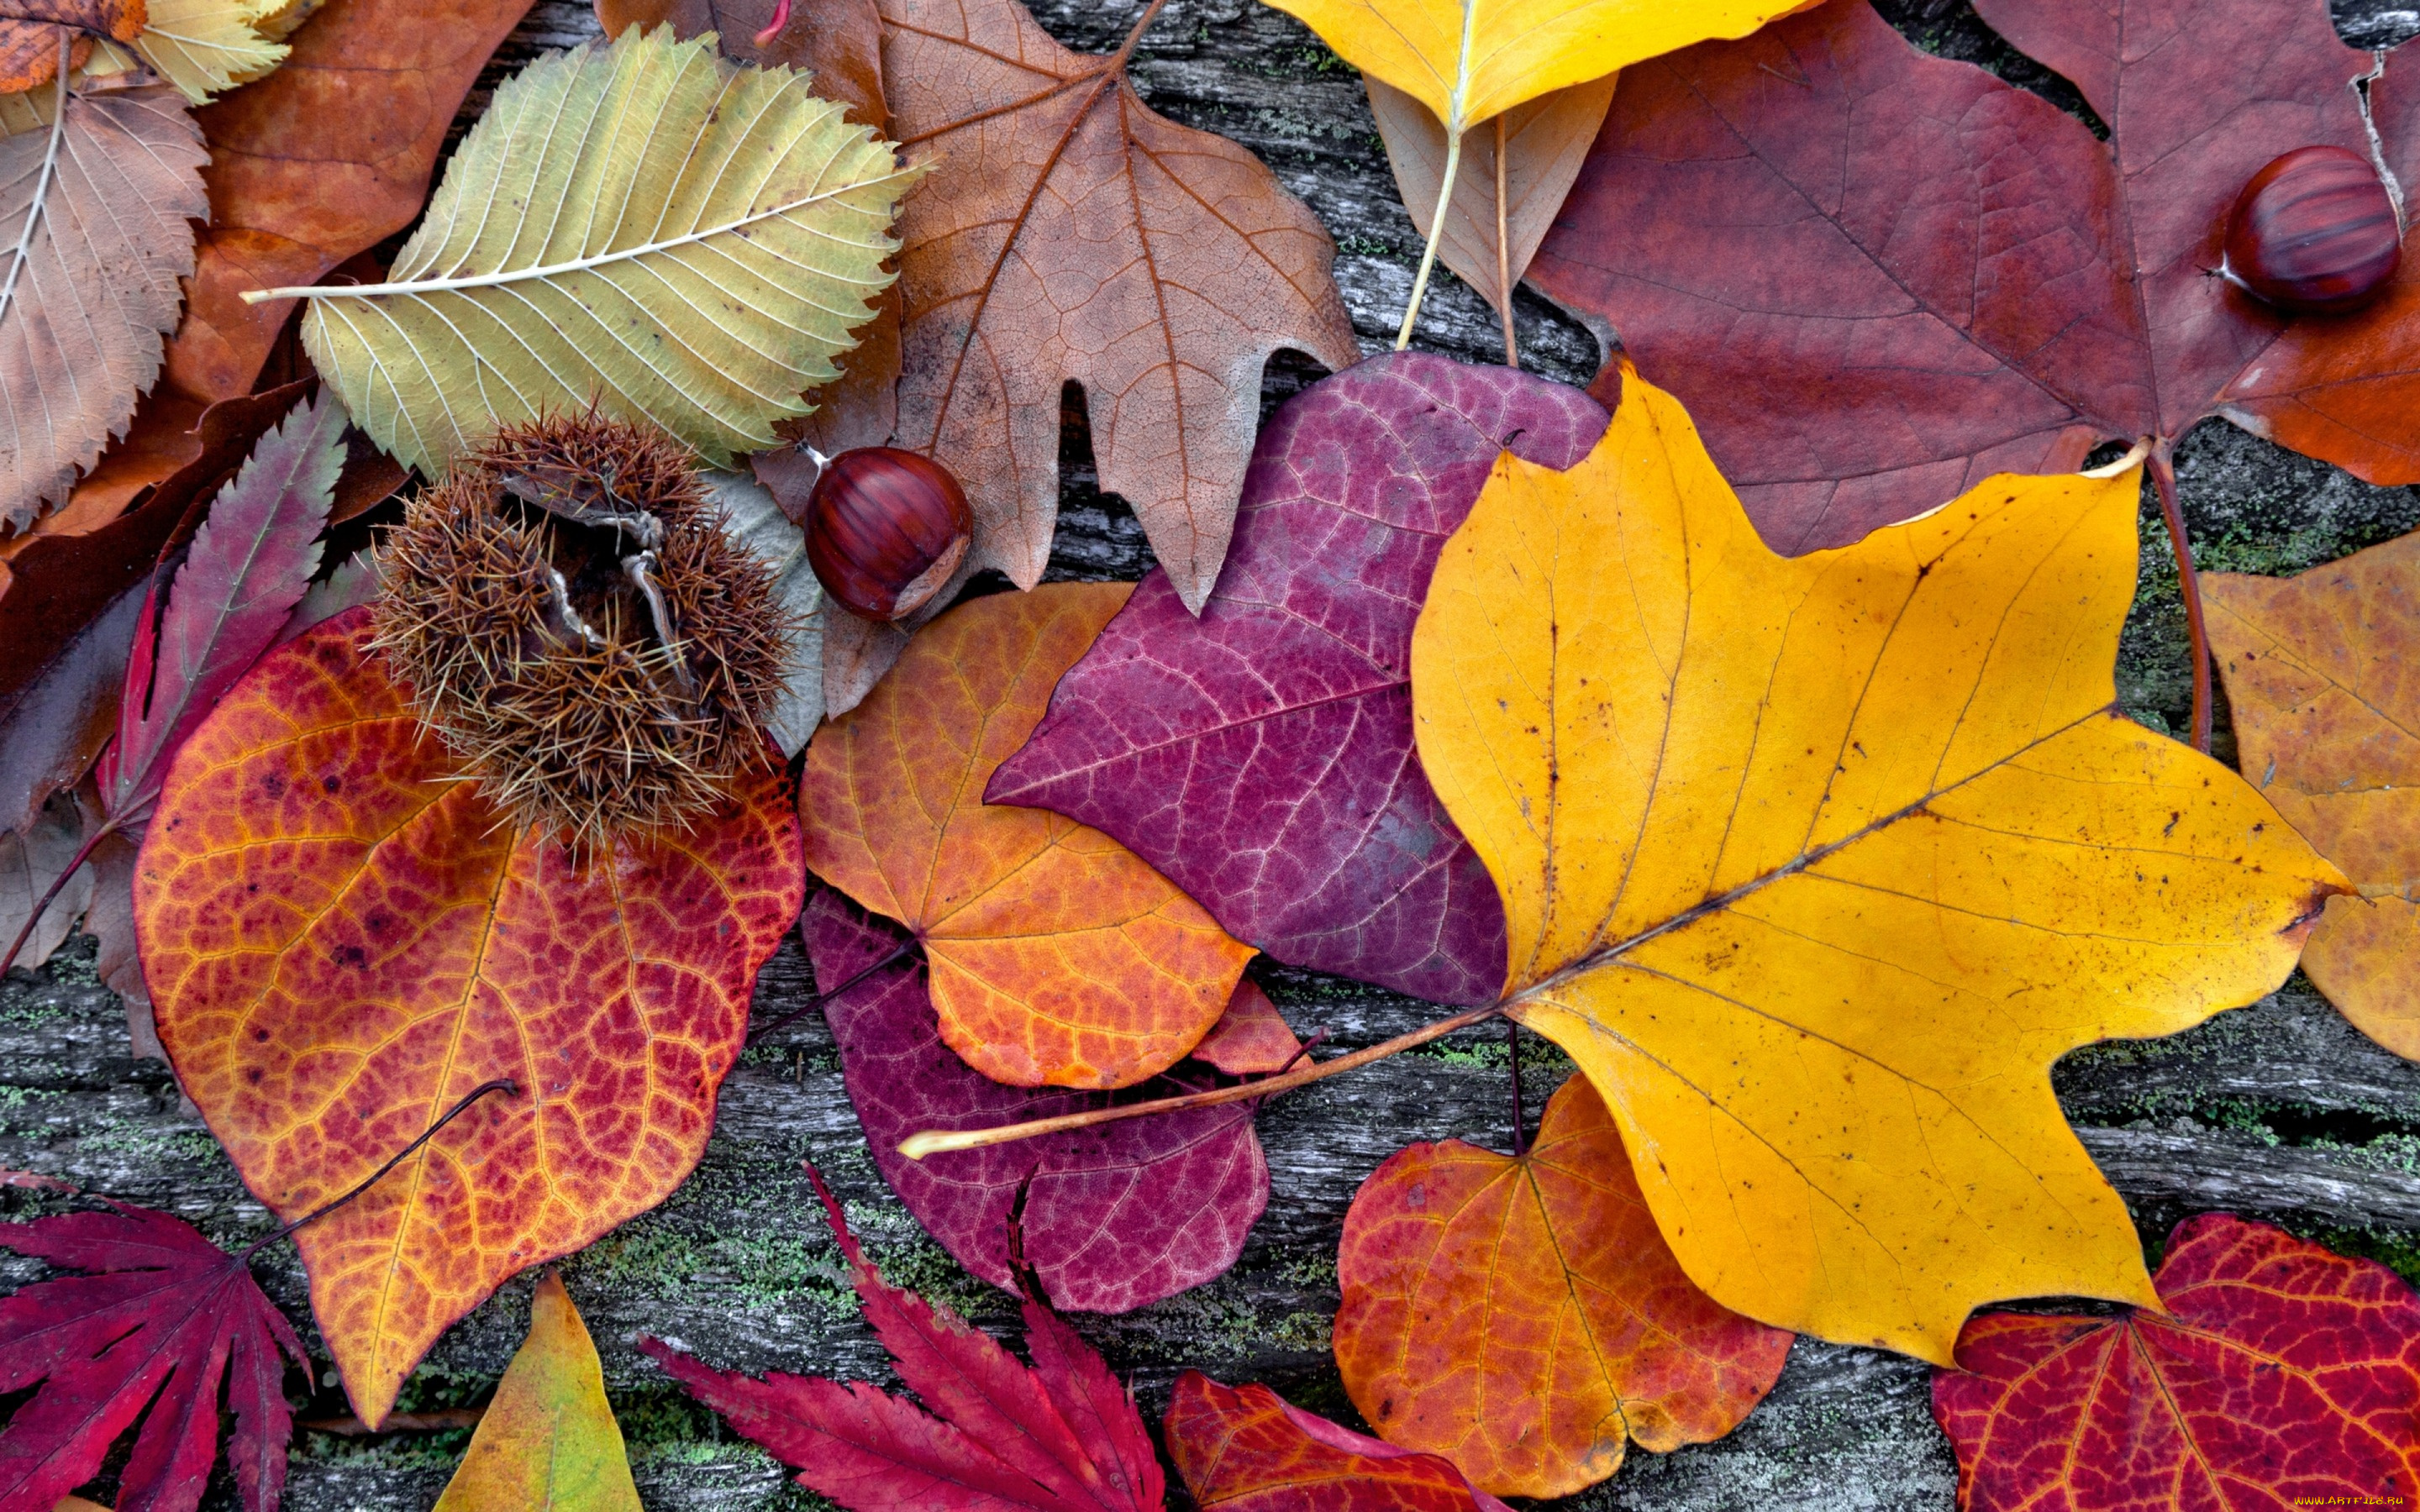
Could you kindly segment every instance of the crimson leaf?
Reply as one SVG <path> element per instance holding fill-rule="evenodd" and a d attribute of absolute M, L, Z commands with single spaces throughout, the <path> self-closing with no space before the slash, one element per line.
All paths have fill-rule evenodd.
<path fill-rule="evenodd" d="M 307 1369 L 303 1350 L 287 1321 L 257 1288 L 242 1254 L 228 1254 L 174 1215 L 112 1202 L 112 1211 L 76 1213 L 0 1227 L 0 1246 L 90 1274 L 31 1284 L 0 1302 L 0 1393 L 40 1385 L 0 1430 L 0 1507 L 45 1509 L 95 1474 L 115 1439 L 141 1414 L 144 1420 L 119 1485 L 119 1512 L 189 1512 L 198 1505 L 218 1450 L 222 1381 L 235 1420 L 228 1453 L 247 1512 L 273 1512 L 282 1494 L 290 1426 L 282 1382 L 287 1359 Z"/>
<path fill-rule="evenodd" d="M 1404 352 L 1363 362 L 1294 397 L 1264 430 L 1249 471 L 1226 565 L 1198 621 L 1156 570 L 1061 684 L 1030 742 L 995 772 L 986 800 L 1053 810 L 1115 837 L 1200 902 L 1233 934 L 1288 964 L 1360 979 L 1441 1003 L 1486 1003 L 1502 986 L 1506 957 L 1504 918 L 1494 885 L 1429 788 L 1414 752 L 1409 691 L 1410 635 L 1444 539 L 1464 520 L 1501 451 L 1565 469 L 1590 452 L 1608 420 L 1584 394 L 1507 368 L 1466 366 L 1438 357 Z"/>
<path fill-rule="evenodd" d="M 1031 1369 L 951 1311 L 884 1282 L 851 1235 L 838 1204 L 809 1166 L 865 1313 L 908 1386 L 931 1409 L 930 1413 L 865 1383 L 774 1373 L 761 1380 L 711 1368 L 659 1340 L 642 1337 L 639 1347 L 740 1432 L 799 1471 L 799 1482 L 859 1512 L 1155 1512 L 1163 1505 L 1164 1479 L 1150 1438 L 1132 1402 L 1098 1357 L 1053 1311 L 1029 1300 L 1024 1308 Z"/>

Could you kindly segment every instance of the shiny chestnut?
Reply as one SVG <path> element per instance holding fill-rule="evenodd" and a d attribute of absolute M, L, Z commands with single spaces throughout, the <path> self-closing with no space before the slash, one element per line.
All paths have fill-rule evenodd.
<path fill-rule="evenodd" d="M 828 461 L 811 491 L 805 522 L 807 557 L 814 572 L 831 597 L 862 617 L 881 623 L 905 617 L 926 606 L 959 568 L 970 542 L 971 514 L 962 487 L 949 470 L 922 454 L 888 447 L 866 447 L 845 452 Z"/>
<path fill-rule="evenodd" d="M 2256 173 L 2242 191 L 2229 217 L 2222 272 L 2265 303 L 2298 313 L 2341 313 L 2366 303 L 2393 275 L 2399 262 L 2400 228 L 2395 205 L 2372 163 L 2366 157 L 2339 147 L 2308 147 L 2282 155 Z"/>

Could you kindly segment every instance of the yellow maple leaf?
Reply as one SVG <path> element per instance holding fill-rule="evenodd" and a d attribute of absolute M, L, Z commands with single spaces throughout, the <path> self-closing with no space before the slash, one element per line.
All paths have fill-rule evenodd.
<path fill-rule="evenodd" d="M 1990 1300 L 2064 1293 L 2157 1306 L 2128 1212 L 2064 1122 L 2046 1072 L 2062 1054 L 2097 1039 L 2170 1034 L 2275 988 L 2340 876 L 2236 774 L 2114 711 L 2114 653 L 2135 582 L 2137 471 L 1991 479 L 1946 507 L 1841 549 L 1785 560 L 1763 546 L 1677 402 L 1626 372 L 1621 409 L 1597 450 L 1567 474 L 1506 457 L 1441 557 L 1413 642 L 1418 745 L 1430 780 L 1497 880 L 1509 918 L 1511 1012 L 1572 1053 L 1615 1114 L 1642 1192 L 1689 1276 L 1724 1305 L 1772 1324 L 1947 1362 L 1969 1309 Z"/>

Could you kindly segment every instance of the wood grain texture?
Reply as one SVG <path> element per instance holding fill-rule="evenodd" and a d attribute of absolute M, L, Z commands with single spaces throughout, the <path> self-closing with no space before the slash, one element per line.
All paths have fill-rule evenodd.
<path fill-rule="evenodd" d="M 810 1369 L 898 1386 L 849 1300 L 836 1252 L 820 1239 L 799 1157 L 819 1163 L 890 1278 L 940 1292 L 1000 1334 L 1015 1333 L 1012 1299 L 969 1279 L 917 1230 L 875 1174 L 822 1020 L 811 1012 L 746 1055 L 724 1086 L 719 1127 L 696 1175 L 662 1208 L 613 1232 L 567 1267 L 628 1434 L 641 1496 L 652 1512 L 802 1512 L 817 1506 L 767 1458 L 692 1416 L 628 1342 L 644 1327 L 727 1367 Z M 2420 1070 L 2365 1040 L 2298 978 L 2271 998 L 2171 1040 L 2078 1051 L 2054 1072 L 2063 1105 L 2149 1236 L 2222 1205 L 2420 1272 Z M 1275 1190 L 1236 1269 L 1211 1286 L 1119 1319 L 1077 1320 L 1157 1413 L 1178 1371 L 1196 1365 L 1229 1382 L 1264 1380 L 1313 1411 L 1354 1421 L 1327 1354 L 1337 1240 L 1356 1184 L 1404 1143 L 1454 1136 L 1506 1149 L 1503 1041 L 1479 1030 L 1280 1101 L 1259 1121 Z M 1243 142 L 1316 211 L 1341 242 L 1337 274 L 1365 348 L 1390 341 L 1420 245 L 1401 208 L 1357 76 L 1258 0 L 1174 0 L 1137 55 L 1131 76 L 1155 110 Z M 0 992 L 0 1166 L 43 1170 L 190 1217 L 222 1242 L 264 1233 L 269 1225 L 157 1063 L 130 1057 L 119 1000 L 94 980 L 88 942 L 73 942 L 39 979 L 18 972 Z M 1772 1396 L 1721 1443 L 1631 1458 L 1617 1477 L 1557 1512 L 1949 1512 L 1956 1465 L 1930 1418 L 1929 1370 L 1890 1355 L 1801 1341 Z M 2420 496 L 2378 488 L 2211 423 L 2187 438 L 2178 470 L 2196 537 L 2229 570 L 2292 571 L 2420 526 Z M 428 1507 L 469 1435 L 354 1442 L 310 1434 L 298 1445 L 286 1505 L 294 1512 Z M 2183 626 L 2163 534 L 2153 517 L 2118 673 L 2121 702 L 2145 721 L 2180 725 L 2187 698 Z M 1062 506 L 1049 579 L 1134 579 L 1151 561 L 1132 511 L 1098 490 L 1078 409 L 1062 449 Z M 418 1411 L 483 1401 L 525 1334 L 532 1280 L 520 1280 L 442 1339 L 405 1398 Z M 1296 1029 L 1332 1028 L 1324 1055 L 1369 1044 L 1427 1020 L 1422 1004 L 1327 978 L 1256 971 Z M 1931 52 L 1981 61 L 2058 100 L 2062 85 L 1990 37 L 1961 0 L 1899 0 L 1885 10 Z M 1525 363 L 1552 377 L 1585 382 L 1598 363 L 1593 338 L 1524 289 L 1515 309 Z M 1475 293 L 1452 281 L 1430 290 L 1420 345 L 1481 363 L 1501 353 L 1494 316 Z M 594 35 L 585 0 L 541 0 L 472 97 L 472 112 L 508 67 Z M 1036 0 L 1037 16 L 1064 45 L 1097 52 L 1117 45 L 1140 0 Z M 786 943 L 758 982 L 754 1013 L 760 1026 L 798 1007 L 812 989 L 798 946 Z M 2392 45 L 2412 31 L 2385 0 L 2346 0 L 2337 23 L 2356 46 Z M 303 1280 L 288 1248 L 263 1254 L 263 1284 L 300 1319 Z M 1564 1072 L 1529 1039 L 1523 1080 L 1535 1096 Z M 1292 360 L 1276 366 L 1263 401 L 1272 406 L 1317 372 Z M 0 1207 L 38 1212 L 38 1195 L 8 1190 Z M 33 1278 L 34 1267 L 7 1258 L 0 1286 Z M 300 1416 L 341 1414 L 330 1392 Z"/>

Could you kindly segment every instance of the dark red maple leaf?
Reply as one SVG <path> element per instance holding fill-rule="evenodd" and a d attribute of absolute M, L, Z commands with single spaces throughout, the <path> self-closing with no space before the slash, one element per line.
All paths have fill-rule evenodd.
<path fill-rule="evenodd" d="M 2101 439 L 2173 438 L 2215 412 L 2381 483 L 2420 479 L 2420 267 L 2406 267 L 2377 305 L 2353 316 L 2290 317 L 2216 276 L 2229 208 L 2254 171 L 2291 148 L 2320 144 L 2369 152 L 2358 82 L 2374 59 L 2338 40 L 2322 0 L 1978 0 L 1978 11 L 2018 47 L 2072 80 L 2112 130 L 2106 143 L 2048 103 L 1968 65 L 1924 55 L 1859 0 L 1842 0 L 1780 22 L 1742 41 L 1701 45 L 1625 71 L 1611 115 L 1529 276 L 1553 298 L 1610 329 L 1646 378 L 1681 396 L 1766 538 L 1784 552 L 1838 545 L 1945 501 L 1986 471 L 2062 470 Z M 2420 151 L 2402 75 L 2420 67 L 2394 53 L 2372 89 L 2386 162 L 2402 174 Z"/>
<path fill-rule="evenodd" d="M 1956 1350 L 1960 1369 L 1936 1372 L 1932 1407 L 1960 1460 L 1959 1505 L 1965 1512 L 2126 1512 L 2153 1506 L 2200 1512 L 2336 1504 L 2410 1504 L 2420 1487 L 2420 1296 L 2381 1264 L 2340 1257 L 2268 1226 L 2213 1213 L 2180 1225 L 2154 1281 L 2168 1315 L 2137 1310 L 2117 1319 L 1988 1313 L 1967 1323 Z"/>
<path fill-rule="evenodd" d="M 188 1512 L 198 1504 L 218 1453 L 222 1385 L 235 1422 L 227 1451 L 247 1512 L 273 1512 L 285 1483 L 290 1416 L 281 1384 L 287 1361 L 308 1369 L 300 1340 L 252 1278 L 245 1253 L 224 1252 L 178 1217 L 131 1205 L 111 1202 L 112 1211 L 75 1213 L 0 1227 L 0 1246 L 91 1274 L 63 1277 L 25 1287 L 0 1302 L 0 1392 L 39 1386 L 0 1430 L 0 1512 L 44 1512 L 96 1473 L 112 1443 L 139 1415 L 144 1418 L 116 1501 L 119 1512 Z"/>
<path fill-rule="evenodd" d="M 907 1385 L 932 1410 L 930 1413 L 869 1384 L 774 1373 L 761 1380 L 712 1368 L 659 1340 L 643 1337 L 638 1346 L 737 1429 L 799 1471 L 798 1481 L 856 1512 L 1158 1512 L 1166 1486 L 1150 1437 L 1130 1398 L 1097 1355 L 1052 1310 L 1028 1300 L 1024 1309 L 1031 1369 L 948 1309 L 885 1283 L 858 1245 L 834 1197 L 808 1166 L 865 1312 Z"/>

